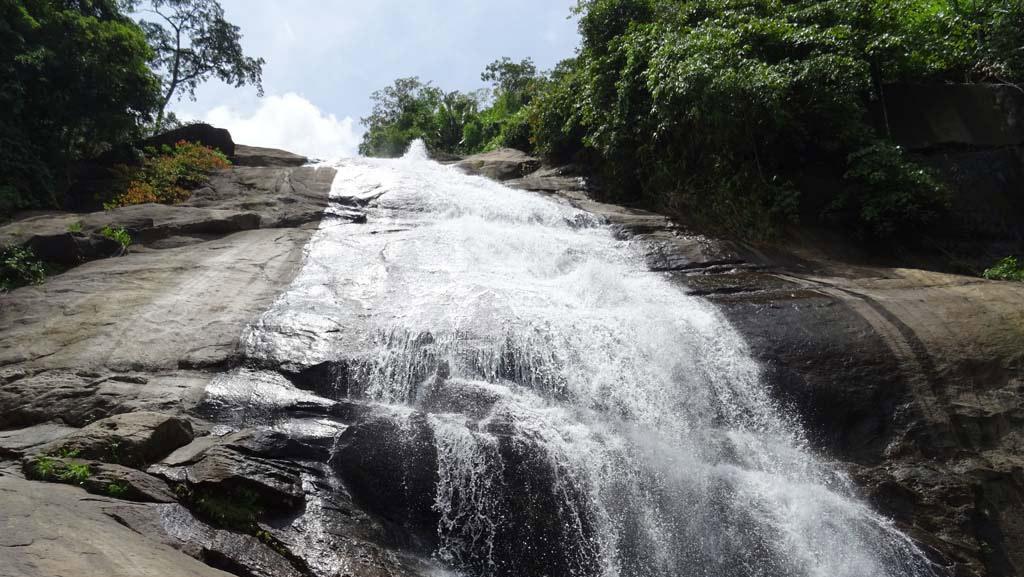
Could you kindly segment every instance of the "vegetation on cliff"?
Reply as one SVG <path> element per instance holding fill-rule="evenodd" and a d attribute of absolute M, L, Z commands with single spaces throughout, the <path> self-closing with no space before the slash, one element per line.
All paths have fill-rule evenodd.
<path fill-rule="evenodd" d="M 73 161 L 101 153 L 117 143 L 137 138 L 157 103 L 158 80 L 147 64 L 153 55 L 141 29 L 122 13 L 115 0 L 98 0 L 90 2 L 55 2 L 44 0 L 19 0 L 0 4 L 0 186 L 0 217 L 18 209 L 60 205 L 68 180 L 68 168 Z"/>
<path fill-rule="evenodd" d="M 94 0 L 78 2 L 56 2 L 48 0 L 8 0 L 0 3 L 0 219 L 25 208 L 61 207 L 74 180 L 76 163 L 116 149 L 127 149 L 145 135 L 167 123 L 163 112 L 173 97 L 192 93 L 198 84 L 213 76 L 237 85 L 252 84 L 259 86 L 263 61 L 242 55 L 239 29 L 225 21 L 217 0 Z M 134 23 L 127 12 L 136 10 L 146 18 Z"/>
<path fill-rule="evenodd" d="M 143 160 L 140 166 L 121 166 L 120 171 L 124 179 L 124 191 L 103 206 L 108 209 L 135 204 L 150 203 L 175 204 L 187 200 L 195 188 L 207 182 L 210 172 L 228 167 L 231 163 L 222 152 L 199 144 L 179 140 L 173 147 L 165 145 L 159 149 L 147 149 Z"/>
<path fill-rule="evenodd" d="M 772 235 L 781 225 L 803 219 L 841 225 L 860 238 L 877 240 L 911 235 L 938 221 L 948 203 L 940 181 L 889 141 L 885 87 L 897 83 L 985 82 L 1020 83 L 1024 80 L 1024 4 L 1011 0 L 982 0 L 966 3 L 949 0 L 689 0 L 581 0 L 576 9 L 583 42 L 577 56 L 540 75 L 531 67 L 515 71 L 526 79 L 495 91 L 496 98 L 475 98 L 451 126 L 462 126 L 462 139 L 441 132 L 437 116 L 447 117 L 441 104 L 450 94 L 429 85 L 430 99 L 396 90 L 374 95 L 387 109 L 364 120 L 369 128 L 362 153 L 394 156 L 410 138 L 423 137 L 435 152 L 467 153 L 500 146 L 517 146 L 562 161 L 590 162 L 601 178 L 607 195 L 621 202 L 638 202 L 755 239 Z M 476 139 L 476 127 L 500 116 L 501 130 Z M 513 108 L 502 102 L 502 93 L 518 95 Z M 387 148 L 375 145 L 379 134 L 390 134 Z"/>

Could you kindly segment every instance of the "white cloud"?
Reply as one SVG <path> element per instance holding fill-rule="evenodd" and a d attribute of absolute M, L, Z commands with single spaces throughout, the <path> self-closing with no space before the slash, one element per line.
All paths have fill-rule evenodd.
<path fill-rule="evenodd" d="M 261 99 L 254 113 L 246 115 L 228 105 L 221 105 L 207 112 L 202 120 L 215 126 L 228 129 L 236 143 L 282 149 L 320 159 L 355 156 L 361 137 L 351 116 L 339 119 L 333 114 L 325 114 L 314 104 L 298 94 L 289 92 L 283 95 L 272 95 Z"/>

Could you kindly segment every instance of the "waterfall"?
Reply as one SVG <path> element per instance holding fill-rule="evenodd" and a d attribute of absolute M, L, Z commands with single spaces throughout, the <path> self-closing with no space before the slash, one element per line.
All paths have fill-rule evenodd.
<path fill-rule="evenodd" d="M 424 144 L 416 142 L 402 160 L 346 159 L 334 163 L 333 202 L 366 208 L 366 224 L 325 221 L 308 248 L 306 263 L 292 286 L 246 336 L 250 355 L 302 366 L 334 361 L 346 367 L 345 396 L 380 408 L 397 434 L 429 440 L 432 485 L 427 530 L 434 533 L 433 557 L 464 574 L 636 577 L 723 576 L 905 577 L 933 575 L 930 565 L 910 540 L 858 498 L 845 475 L 809 450 L 799 424 L 772 400 L 741 336 L 709 302 L 685 294 L 665 274 L 647 271 L 638 246 L 619 239 L 600 220 L 557 199 L 517 190 L 428 161 Z"/>

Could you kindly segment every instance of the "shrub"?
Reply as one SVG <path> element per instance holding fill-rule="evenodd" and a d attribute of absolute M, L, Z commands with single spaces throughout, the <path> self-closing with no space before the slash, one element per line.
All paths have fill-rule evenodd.
<path fill-rule="evenodd" d="M 43 480 L 48 480 L 54 478 L 55 474 L 58 469 L 58 462 L 49 457 L 44 456 L 36 459 L 32 466 L 32 471 L 36 478 Z"/>
<path fill-rule="evenodd" d="M 574 63 L 531 104 L 531 123 L 536 150 L 565 160 L 568 155 L 594 158 L 607 195 L 616 199 L 677 208 L 713 227 L 723 225 L 743 236 L 763 237 L 801 211 L 831 206 L 830 215 L 863 237 L 893 238 L 935 222 L 947 204 L 934 178 L 890 146 L 879 143 L 887 136 L 870 122 L 869 105 L 885 108 L 884 85 L 896 82 L 1019 82 L 1023 81 L 1024 2 L 991 0 L 967 3 L 948 0 L 795 0 L 787 3 L 770 0 L 581 0 L 577 8 L 583 45 Z M 809 169 L 842 184 L 825 190 L 800 188 Z M 820 194 L 836 196 L 818 204 Z"/>
<path fill-rule="evenodd" d="M 1024 264 L 1018 262 L 1017 258 L 1012 256 L 1008 256 L 997 263 L 992 267 L 984 271 L 983 277 L 990 280 L 994 280 L 1015 281 L 1024 282 Z"/>
<path fill-rule="evenodd" d="M 124 481 L 117 481 L 108 484 L 106 488 L 107 494 L 116 498 L 122 498 L 128 493 L 129 489 L 128 483 Z"/>
<path fill-rule="evenodd" d="M 25 247 L 11 246 L 0 248 L 0 292 L 5 292 L 21 286 L 32 284 L 40 284 L 45 280 L 46 270 L 44 263 L 37 258 L 32 250 Z"/>
<path fill-rule="evenodd" d="M 126 248 L 132 244 L 132 239 L 129 233 L 124 228 L 107 226 L 100 231 L 101 235 L 112 240 L 119 242 L 123 248 Z"/>
<path fill-rule="evenodd" d="M 886 238 L 924 228 L 949 207 L 948 194 L 933 174 L 907 160 L 899 147 L 882 143 L 870 146 L 849 156 L 849 169 L 845 176 L 849 186 L 832 205 L 834 209 L 852 209 L 856 215 L 852 220 L 861 224 L 864 233 L 875 238 Z"/>
<path fill-rule="evenodd" d="M 165 145 L 158 152 L 149 150 L 140 168 L 121 167 L 121 171 L 127 180 L 124 192 L 103 206 L 108 210 L 116 207 L 147 203 L 175 204 L 187 200 L 191 195 L 191 191 L 207 182 L 212 171 L 229 167 L 230 162 L 224 154 L 211 148 L 195 143 L 180 141 L 172 147 Z"/>
<path fill-rule="evenodd" d="M 141 28 L 128 18 L 121 3 L 114 0 L 93 0 L 84 2 L 18 1 L 0 3 L 0 202 L 0 218 L 16 210 L 41 207 L 59 207 L 68 182 L 69 168 L 74 161 L 101 153 L 113 145 L 141 136 L 139 126 L 159 105 L 159 83 L 147 65 L 153 55 Z"/>
<path fill-rule="evenodd" d="M 81 484 L 85 482 L 91 475 L 91 471 L 88 464 L 80 463 L 67 463 L 65 469 L 56 475 L 59 480 L 66 483 Z"/>

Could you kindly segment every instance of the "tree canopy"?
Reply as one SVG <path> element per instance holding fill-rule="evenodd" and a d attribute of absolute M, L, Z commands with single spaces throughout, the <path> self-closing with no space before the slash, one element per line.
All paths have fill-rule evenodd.
<path fill-rule="evenodd" d="M 90 2 L 56 2 L 45 0 L 4 0 L 0 2 L 0 184 L 0 216 L 17 209 L 59 204 L 60 196 L 68 184 L 68 164 L 75 159 L 100 153 L 115 144 L 138 136 L 140 125 L 150 119 L 157 107 L 159 82 L 147 65 L 153 55 L 140 28 L 124 15 L 115 0 L 94 0 Z"/>
<path fill-rule="evenodd" d="M 369 156 L 395 157 L 401 155 L 413 139 L 423 139 L 434 153 L 469 154 L 502 146 L 529 148 L 529 133 L 524 109 L 536 92 L 542 79 L 530 58 L 515 62 L 506 57 L 490 63 L 481 75 L 481 80 L 492 83 L 492 90 L 484 89 L 469 93 L 455 91 L 449 92 L 414 77 L 398 79 L 393 84 L 370 95 L 374 105 L 371 115 L 361 120 L 367 129 L 360 147 L 360 153 Z"/>
<path fill-rule="evenodd" d="M 886 87 L 897 83 L 1024 82 L 1024 2 L 1015 0 L 580 0 L 576 8 L 583 43 L 577 55 L 540 74 L 531 60 L 498 59 L 486 67 L 480 79 L 493 87 L 486 96 L 452 93 L 451 100 L 471 99 L 454 116 L 442 113 L 446 92 L 425 83 L 414 98 L 396 98 L 393 89 L 373 94 L 401 114 L 372 114 L 361 153 L 390 156 L 401 153 L 411 138 L 423 138 L 434 152 L 472 153 L 501 146 L 521 148 L 561 161 L 587 162 L 601 179 L 606 196 L 626 202 L 638 202 L 750 238 L 768 239 L 784 224 L 802 219 L 845 226 L 852 233 L 868 240 L 910 235 L 937 222 L 947 207 L 947 196 L 939 180 L 888 139 Z M 450 119 L 441 136 L 438 118 Z"/>
<path fill-rule="evenodd" d="M 246 56 L 241 46 L 241 33 L 239 27 L 228 22 L 225 18 L 223 9 L 217 0 L 153 0 L 143 3 L 133 0 L 128 5 L 139 10 L 143 16 L 139 22 L 155 54 L 152 64 L 160 76 L 163 96 L 158 111 L 156 130 L 163 126 L 166 108 L 176 94 L 193 98 L 197 87 L 214 76 L 226 83 L 238 87 L 254 85 L 262 96 L 262 75 L 263 59 Z"/>
<path fill-rule="evenodd" d="M 72 167 L 78 161 L 135 141 L 164 124 L 166 107 L 176 95 L 193 95 L 198 84 L 214 77 L 237 86 L 252 84 L 260 88 L 263 60 L 242 54 L 240 30 L 224 19 L 224 13 L 217 0 L 35 0 L 0 0 L 0 218 L 22 208 L 59 207 L 74 178 Z M 135 23 L 128 14 L 136 9 L 146 16 Z"/>

